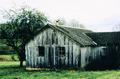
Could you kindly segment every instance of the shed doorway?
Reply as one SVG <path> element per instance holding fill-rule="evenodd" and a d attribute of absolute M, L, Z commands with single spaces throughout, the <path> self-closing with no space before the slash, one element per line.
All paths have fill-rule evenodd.
<path fill-rule="evenodd" d="M 59 46 L 50 46 L 48 47 L 49 53 L 48 55 L 49 59 L 48 57 L 49 61 L 49 65 L 50 67 L 61 68 L 65 67 L 65 58 L 66 60 L 65 51 L 65 47 Z"/>

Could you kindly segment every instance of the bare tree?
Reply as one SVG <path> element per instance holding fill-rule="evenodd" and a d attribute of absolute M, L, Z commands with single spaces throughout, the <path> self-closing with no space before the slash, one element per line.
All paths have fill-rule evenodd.
<path fill-rule="evenodd" d="M 115 31 L 120 31 L 120 24 L 113 26 L 112 30 Z"/>
<path fill-rule="evenodd" d="M 64 18 L 60 18 L 55 20 L 54 19 L 54 24 L 57 25 L 66 25 L 66 20 Z"/>
<path fill-rule="evenodd" d="M 73 19 L 69 21 L 68 24 L 69 26 L 74 27 L 85 28 L 85 26 L 84 25 L 79 23 L 80 22 L 74 19 Z"/>

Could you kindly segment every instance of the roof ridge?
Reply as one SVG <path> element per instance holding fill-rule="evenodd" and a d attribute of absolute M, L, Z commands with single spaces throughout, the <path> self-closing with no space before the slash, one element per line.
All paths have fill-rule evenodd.
<path fill-rule="evenodd" d="M 67 29 L 63 28 L 65 27 L 56 26 L 58 25 L 54 26 L 56 25 L 50 25 L 53 27 L 57 29 L 59 28 L 59 31 L 60 30 L 64 31 L 68 33 L 70 33 L 66 35 L 70 36 L 69 35 L 69 34 L 72 35 L 73 37 L 72 39 L 76 38 L 77 42 L 79 40 L 78 37 L 81 38 L 81 43 L 84 47 L 85 45 L 84 46 L 83 42 L 88 43 L 88 40 L 83 40 L 83 38 L 73 32 L 71 32 Z M 85 37 L 91 41 L 92 43 L 96 45 L 96 43 L 89 37 L 84 33 L 81 32 L 84 36 Z M 75 36 L 76 37 L 74 37 L 74 36 Z M 57 27 L 58 27 L 58 28 L 57 28 Z"/>
<path fill-rule="evenodd" d="M 67 28 L 71 28 L 76 29 L 85 30 L 92 31 L 86 28 L 83 28 L 73 27 L 66 25 L 68 26 L 63 25 L 59 25 L 48 23 L 51 25 L 59 27 L 61 27 L 65 28 L 63 27 Z"/>

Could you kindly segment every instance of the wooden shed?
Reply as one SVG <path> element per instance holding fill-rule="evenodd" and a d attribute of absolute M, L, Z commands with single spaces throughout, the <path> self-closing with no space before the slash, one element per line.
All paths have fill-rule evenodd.
<path fill-rule="evenodd" d="M 81 48 L 88 46 L 93 46 L 97 44 L 89 37 L 84 33 L 89 33 L 92 31 L 81 29 L 71 28 L 60 26 L 48 24 L 46 26 L 42 28 L 38 34 L 32 39 L 27 43 L 25 48 L 26 50 L 26 67 L 29 68 L 43 68 L 41 67 L 48 68 L 63 68 L 67 67 L 80 68 L 81 66 Z"/>
<path fill-rule="evenodd" d="M 82 67 L 84 67 L 86 69 L 91 69 L 89 70 L 98 69 L 116 69 L 120 68 L 120 32 L 94 32 L 90 33 L 86 33 L 86 35 L 90 37 L 93 41 L 97 43 L 97 45 L 93 46 L 85 47 L 81 48 L 81 59 Z"/>

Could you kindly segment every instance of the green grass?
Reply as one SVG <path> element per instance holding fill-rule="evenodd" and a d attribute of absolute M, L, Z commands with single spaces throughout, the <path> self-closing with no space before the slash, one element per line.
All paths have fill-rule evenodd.
<path fill-rule="evenodd" d="M 0 79 L 120 79 L 120 70 L 114 70 L 108 71 L 110 70 L 102 71 L 83 71 L 77 70 L 79 71 L 73 70 L 61 70 L 53 71 L 47 70 L 31 71 L 26 71 L 24 67 L 22 68 L 19 67 L 19 62 L 11 61 L 7 62 L 9 61 L 2 61 L 4 62 L 0 62 Z"/>
<path fill-rule="evenodd" d="M 15 54 L 7 54 L 5 55 L 0 55 L 0 61 L 18 61 L 19 60 L 17 55 Z"/>

